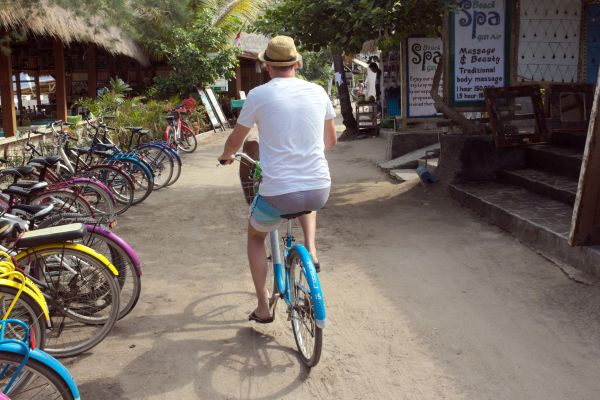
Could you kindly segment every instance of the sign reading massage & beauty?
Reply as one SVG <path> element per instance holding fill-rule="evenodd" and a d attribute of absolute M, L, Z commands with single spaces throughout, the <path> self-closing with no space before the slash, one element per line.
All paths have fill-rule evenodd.
<path fill-rule="evenodd" d="M 412 37 L 407 39 L 407 68 L 408 116 L 410 118 L 418 118 L 439 116 L 435 108 L 434 102 L 431 96 L 431 89 L 435 72 L 440 61 L 441 61 L 443 44 L 441 38 Z"/>
<path fill-rule="evenodd" d="M 510 45 L 510 0 L 462 0 L 458 11 L 450 13 L 450 98 L 452 106 L 479 106 L 484 104 L 484 89 L 490 87 L 503 87 L 509 85 Z"/>

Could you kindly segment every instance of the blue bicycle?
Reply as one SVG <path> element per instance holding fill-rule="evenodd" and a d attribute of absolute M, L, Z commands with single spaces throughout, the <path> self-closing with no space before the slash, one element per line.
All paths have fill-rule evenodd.
<path fill-rule="evenodd" d="M 270 232 L 266 246 L 269 265 L 267 279 L 267 284 L 273 282 L 269 300 L 271 313 L 274 317 L 278 300 L 282 299 L 287 306 L 288 319 L 291 323 L 296 343 L 302 362 L 308 367 L 314 367 L 319 362 L 322 350 L 323 332 L 326 322 L 325 306 L 319 278 L 310 254 L 304 246 L 296 243 L 292 231 L 292 220 L 302 215 L 310 213 L 310 210 L 294 214 L 280 216 L 287 220 L 287 232 L 280 242 L 279 231 Z M 244 153 L 235 153 L 236 159 L 251 166 L 251 181 L 256 191 L 261 178 L 261 172 L 260 163 Z M 284 244 L 282 253 L 280 243 Z"/>
<path fill-rule="evenodd" d="M 1 326 L 0 333 L 0 399 L 10 399 L 14 400 L 27 399 L 54 399 L 79 400 L 80 396 L 76 385 L 67 369 L 57 360 L 43 351 L 36 348 L 30 336 L 29 328 L 25 322 L 13 319 L 0 321 Z M 6 338 L 5 333 L 15 329 L 26 333 L 22 339 Z"/>

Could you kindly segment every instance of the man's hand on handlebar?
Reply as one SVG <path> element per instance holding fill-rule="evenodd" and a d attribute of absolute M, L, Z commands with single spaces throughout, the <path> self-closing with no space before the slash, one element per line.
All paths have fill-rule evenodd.
<path fill-rule="evenodd" d="M 236 159 L 234 154 L 222 154 L 222 155 L 218 157 L 219 163 L 222 165 L 228 165 L 232 164 L 235 160 Z"/>

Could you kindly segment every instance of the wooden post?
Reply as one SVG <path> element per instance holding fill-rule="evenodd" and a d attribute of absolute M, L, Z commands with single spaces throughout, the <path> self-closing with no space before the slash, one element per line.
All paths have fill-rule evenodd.
<path fill-rule="evenodd" d="M 67 121 L 67 104 L 66 85 L 64 51 L 63 43 L 59 40 L 55 38 L 53 47 L 55 68 L 54 74 L 56 90 L 56 111 L 57 113 L 56 118 L 60 120 Z"/>
<path fill-rule="evenodd" d="M 14 103 L 14 98 L 12 72 L 12 62 L 10 53 L 6 54 L 0 50 L 0 92 L 2 107 L 2 116 L 4 136 L 7 137 L 15 136 L 17 128 L 16 117 Z"/>
<path fill-rule="evenodd" d="M 600 174 L 600 85 L 597 85 L 591 114 L 587 140 L 580 176 L 579 183 L 572 220 L 572 224 L 569 242 L 572 246 L 593 245 L 600 244 L 600 183 L 597 178 Z"/>
<path fill-rule="evenodd" d="M 241 90 L 242 92 L 242 85 L 241 66 L 238 59 L 238 65 L 236 68 L 236 73 L 235 82 L 236 92 L 235 97 L 239 99 L 240 93 Z"/>
<path fill-rule="evenodd" d="M 38 112 L 40 111 L 39 109 L 42 105 L 41 100 L 41 94 L 40 77 L 40 73 L 39 68 L 35 73 L 34 78 L 35 76 L 36 100 L 38 108 Z"/>
<path fill-rule="evenodd" d="M 408 125 L 408 88 L 410 83 L 407 78 L 407 67 L 408 53 L 407 38 L 400 44 L 400 48 L 401 78 L 400 76 L 401 88 L 400 100 L 401 102 L 401 113 L 402 127 L 407 129 Z"/>
<path fill-rule="evenodd" d="M 97 95 L 97 79 L 96 56 L 96 47 L 93 43 L 88 46 L 87 59 L 87 64 L 88 86 L 88 97 L 95 99 Z"/>
<path fill-rule="evenodd" d="M 17 70 L 13 72 L 15 76 L 16 91 L 17 99 L 17 105 L 19 113 L 22 113 L 23 111 L 22 95 L 21 82 L 20 75 L 20 71 L 17 66 Z M 18 61 L 17 64 L 18 66 Z"/>

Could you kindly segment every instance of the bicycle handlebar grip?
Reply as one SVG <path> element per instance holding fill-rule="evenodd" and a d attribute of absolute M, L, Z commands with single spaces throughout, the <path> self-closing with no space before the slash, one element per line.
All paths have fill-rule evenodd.
<path fill-rule="evenodd" d="M 220 165 L 227 165 L 227 160 L 219 160 Z"/>

